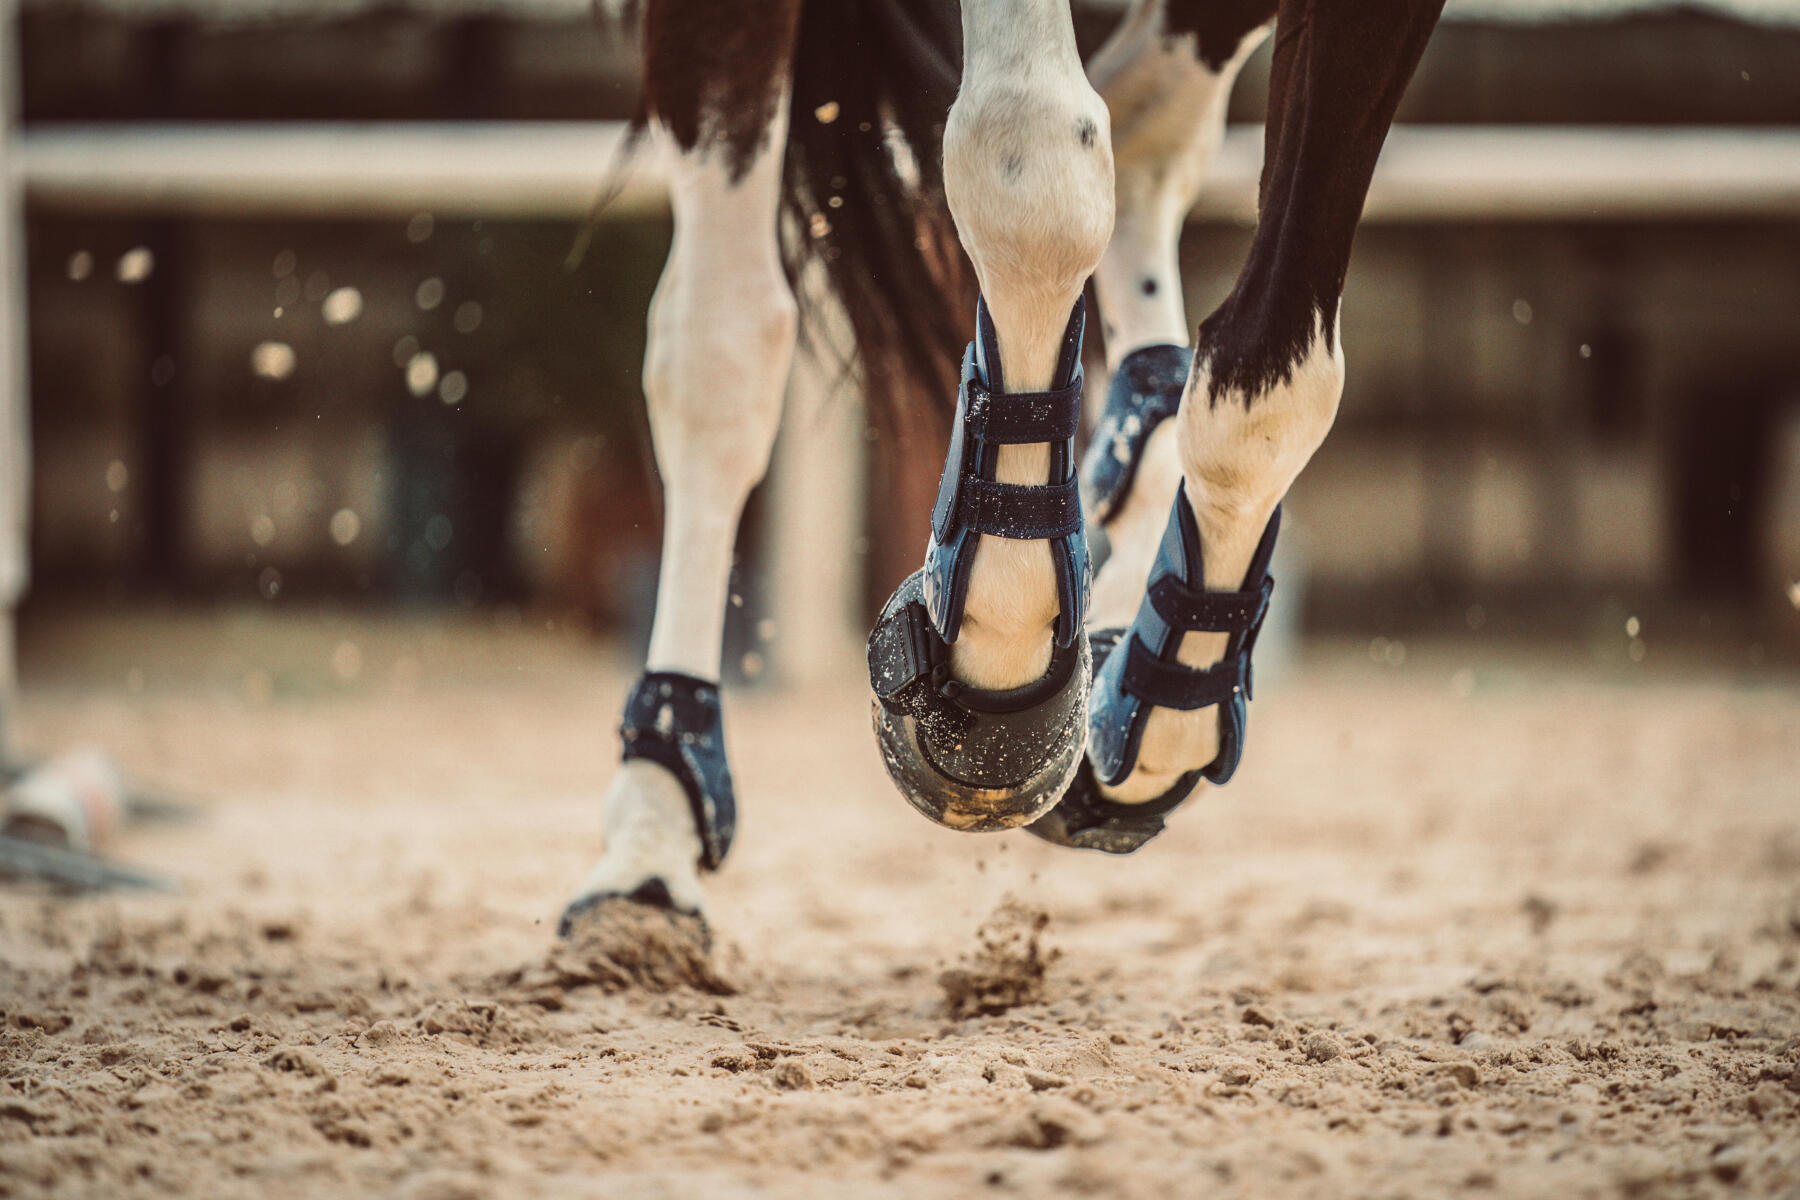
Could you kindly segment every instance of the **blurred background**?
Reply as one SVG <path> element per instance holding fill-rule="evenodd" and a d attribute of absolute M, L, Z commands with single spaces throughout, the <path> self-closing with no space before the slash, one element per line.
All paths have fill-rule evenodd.
<path fill-rule="evenodd" d="M 9 319 L 30 355 L 32 588 L 20 619 L 28 668 L 59 669 L 114 621 L 161 612 L 202 633 L 224 621 L 396 614 L 591 631 L 631 654 L 648 636 L 661 512 L 638 382 L 646 307 L 671 234 L 655 162 L 647 162 L 580 240 L 635 94 L 635 54 L 599 29 L 584 0 L 24 0 L 9 31 L 19 68 L 7 163 L 23 206 L 25 302 Z M 1416 636 L 1530 637 L 1627 670 L 1669 645 L 1698 646 L 1719 671 L 1759 671 L 1795 659 L 1800 613 L 1800 4 L 1769 0 L 1677 6 L 1609 0 L 1452 0 L 1398 117 L 1357 244 L 1342 318 L 1350 375 L 1336 431 L 1295 490 L 1282 591 L 1289 629 L 1350 638 L 1392 665 Z M 873 606 L 915 562 L 941 449 L 887 445 L 829 370 L 796 383 L 783 451 L 744 521 L 728 641 L 728 677 L 852 675 Z M 1184 239 L 1190 315 L 1197 320 L 1227 291 L 1250 238 L 1268 48 L 1240 81 L 1225 151 Z M 358 686 L 363 654 L 331 639 L 325 686 Z M 1083 42 L 1104 38 L 1121 5 L 1078 5 Z M 850 464 L 842 479 L 794 468 L 807 455 Z M 252 694 L 282 688 L 284 675 L 251 666 Z M 111 663 L 102 676 L 141 689 L 144 670 Z"/>

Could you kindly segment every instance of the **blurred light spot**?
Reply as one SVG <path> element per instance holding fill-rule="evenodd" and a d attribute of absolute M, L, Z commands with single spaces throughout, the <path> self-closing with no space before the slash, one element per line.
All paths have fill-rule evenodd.
<path fill-rule="evenodd" d="M 294 351 L 288 344 L 276 341 L 265 341 L 256 346 L 251 355 L 252 370 L 256 375 L 273 380 L 284 380 L 291 376 L 296 369 L 297 361 Z"/>
<path fill-rule="evenodd" d="M 300 503 L 300 491 L 296 483 L 290 479 L 283 479 L 275 484 L 270 495 L 275 512 L 282 516 L 291 516 L 298 510 Z"/>
<path fill-rule="evenodd" d="M 415 290 L 415 302 L 420 309 L 427 311 L 435 310 L 442 302 L 445 294 L 445 285 L 441 279 L 434 276 L 423 280 Z"/>
<path fill-rule="evenodd" d="M 478 302 L 470 300 L 463 303 L 456 308 L 453 318 L 453 326 L 457 332 L 464 334 L 472 333 L 481 326 L 484 314 L 482 307 Z"/>
<path fill-rule="evenodd" d="M 109 523 L 116 524 L 120 518 L 120 514 L 118 508 L 109 509 Z"/>
<path fill-rule="evenodd" d="M 1394 639 L 1385 647 L 1384 658 L 1389 665 L 1399 666 L 1404 664 L 1406 657 L 1406 649 L 1403 642 Z"/>
<path fill-rule="evenodd" d="M 809 227 L 811 236 L 815 238 L 823 238 L 831 232 L 831 224 L 823 214 L 814 213 L 810 218 Z"/>
<path fill-rule="evenodd" d="M 322 317 L 328 325 L 344 325 L 356 320 L 363 311 L 363 296 L 357 288 L 347 286 L 335 289 L 325 296 L 322 307 Z"/>
<path fill-rule="evenodd" d="M 428 520 L 425 530 L 425 540 L 433 550 L 441 551 L 449 545 L 453 536 L 453 525 L 448 517 L 440 513 L 433 516 Z"/>
<path fill-rule="evenodd" d="M 1647 654 L 1646 644 L 1640 639 L 1633 639 L 1628 646 L 1628 654 L 1633 662 L 1642 662 Z"/>
<path fill-rule="evenodd" d="M 468 390 L 468 383 L 463 371 L 451 371 L 445 374 L 439 387 L 439 396 L 444 403 L 453 406 L 459 403 L 466 397 Z"/>
<path fill-rule="evenodd" d="M 330 290 L 330 279 L 325 271 L 314 271 L 307 279 L 304 291 L 305 298 L 310 302 L 317 303 L 323 300 Z"/>
<path fill-rule="evenodd" d="M 350 508 L 342 508 L 335 512 L 330 519 L 329 526 L 330 535 L 335 543 L 340 546 L 348 546 L 356 540 L 361 531 L 361 521 L 357 513 Z"/>
<path fill-rule="evenodd" d="M 1523 326 L 1531 325 L 1533 318 L 1533 308 L 1527 301 L 1521 298 L 1514 301 L 1511 309 L 1513 317 L 1517 323 Z"/>
<path fill-rule="evenodd" d="M 1584 343 L 1579 346 L 1579 354 L 1582 359 L 1589 359 L 1592 357 L 1592 350 L 1591 345 Z"/>
<path fill-rule="evenodd" d="M 396 342 L 393 348 L 393 359 L 395 366 L 404 368 L 419 351 L 420 345 L 417 339 L 410 335 L 404 335 Z"/>
<path fill-rule="evenodd" d="M 258 546 L 266 547 L 273 542 L 276 534 L 275 522 L 267 514 L 259 514 L 250 522 L 250 532 L 252 539 Z M 275 584 L 277 591 L 279 587 L 279 573 L 275 574 Z M 274 571 L 272 567 L 267 571 Z"/>
<path fill-rule="evenodd" d="M 744 599 L 741 593 L 731 592 L 729 598 L 731 606 L 735 608 L 741 608 L 744 603 Z"/>
<path fill-rule="evenodd" d="M 406 235 L 409 241 L 415 244 L 421 243 L 430 238 L 433 232 L 435 223 L 434 218 L 430 212 L 420 212 L 412 217 L 409 221 L 406 228 Z"/>
<path fill-rule="evenodd" d="M 299 280 L 292 275 L 279 280 L 275 289 L 275 298 L 278 308 L 284 308 L 298 303 L 302 296 L 303 289 Z"/>
<path fill-rule="evenodd" d="M 1625 630 L 1629 638 L 1635 638 L 1639 636 L 1641 629 L 1641 623 L 1638 617 L 1632 616 L 1625 621 Z"/>
<path fill-rule="evenodd" d="M 744 654 L 741 660 L 741 667 L 743 675 L 748 679 L 756 679 L 764 672 L 765 662 L 762 655 L 753 650 Z"/>
<path fill-rule="evenodd" d="M 814 111 L 814 117 L 822 124 L 828 125 L 833 123 L 840 114 L 841 109 L 839 104 L 836 100 L 819 105 Z"/>
<path fill-rule="evenodd" d="M 284 249 L 275 256 L 272 265 L 272 274 L 277 280 L 284 279 L 293 274 L 297 267 L 297 257 L 292 249 Z"/>
<path fill-rule="evenodd" d="M 130 474 L 127 465 L 121 460 L 116 459 L 109 463 L 105 471 L 105 480 L 108 490 L 116 494 L 123 491 L 129 484 Z"/>
<path fill-rule="evenodd" d="M 116 277 L 121 283 L 134 284 L 147 280 L 154 270 L 154 256 L 149 248 L 140 246 L 127 251 L 118 261 L 116 267 Z"/>
<path fill-rule="evenodd" d="M 1384 660 L 1388 639 L 1378 636 L 1371 639 L 1368 649 L 1370 658 L 1377 663 Z"/>
<path fill-rule="evenodd" d="M 1469 668 L 1464 667 L 1458 670 L 1451 676 L 1450 687 L 1452 694 L 1460 698 L 1466 698 L 1471 695 L 1474 689 L 1474 672 Z"/>
<path fill-rule="evenodd" d="M 357 644 L 348 640 L 339 643 L 332 653 L 330 663 L 333 675 L 342 682 L 351 682 L 359 676 L 363 667 L 363 655 Z"/>
<path fill-rule="evenodd" d="M 438 377 L 438 365 L 435 356 L 428 352 L 421 352 L 413 355 L 406 365 L 405 372 L 407 387 L 414 396 L 422 397 L 430 393 L 436 385 Z"/>
<path fill-rule="evenodd" d="M 765 617 L 758 622 L 757 629 L 757 637 L 764 642 L 769 642 L 775 639 L 777 632 L 777 624 L 773 619 Z"/>
<path fill-rule="evenodd" d="M 161 355 L 153 362 L 149 374 L 150 380 L 155 387 L 166 387 L 175 378 L 176 370 L 174 360 L 169 355 Z"/>
<path fill-rule="evenodd" d="M 1800 580 L 1789 584 L 1787 591 L 1787 596 L 1790 603 L 1795 609 L 1800 610 Z"/>
<path fill-rule="evenodd" d="M 279 595 L 282 584 L 282 578 L 280 573 L 274 566 L 268 566 L 261 571 L 258 578 L 258 590 L 265 600 L 273 600 Z"/>
<path fill-rule="evenodd" d="M 80 250 L 73 253 L 68 260 L 66 269 L 68 278 L 72 281 L 80 282 L 90 277 L 94 266 L 94 259 L 92 254 L 85 250 Z"/>
<path fill-rule="evenodd" d="M 827 204 L 829 208 L 836 209 L 841 208 L 844 202 L 842 197 L 838 195 L 833 195 L 828 198 Z"/>

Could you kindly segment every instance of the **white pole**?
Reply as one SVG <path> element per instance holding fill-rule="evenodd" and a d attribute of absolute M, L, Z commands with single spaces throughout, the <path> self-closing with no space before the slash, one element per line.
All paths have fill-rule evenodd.
<path fill-rule="evenodd" d="M 18 58 L 16 0 L 0 0 L 0 764 L 8 758 L 7 713 L 17 689 L 13 610 L 24 591 L 27 572 L 27 506 L 29 487 L 29 454 L 22 195 L 17 163 Z"/>

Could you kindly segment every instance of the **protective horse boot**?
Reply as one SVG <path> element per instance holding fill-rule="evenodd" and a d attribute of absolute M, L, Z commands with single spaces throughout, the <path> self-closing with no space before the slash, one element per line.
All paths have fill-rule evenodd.
<path fill-rule="evenodd" d="M 644 759 L 657 763 L 678 781 L 686 795 L 701 845 L 700 868 L 718 870 L 730 848 L 736 825 L 735 796 L 726 751 L 718 685 L 683 673 L 650 671 L 639 677 L 627 698 L 619 730 L 623 746 L 622 762 Z M 566 909 L 559 924 L 559 935 L 569 936 L 580 916 L 608 901 L 621 898 L 672 911 L 681 911 L 663 879 L 652 874 L 628 893 L 601 891 L 580 898 Z"/>
<path fill-rule="evenodd" d="M 1084 620 L 1091 574 L 1073 447 L 1081 413 L 1083 302 L 1078 300 L 1068 323 L 1051 389 L 1037 394 L 1005 391 L 995 331 L 984 302 L 977 303 L 977 337 L 965 355 L 957 408 L 924 567 L 901 584 L 883 610 L 868 645 L 874 725 L 890 775 L 912 806 L 939 824 L 970 831 L 1012 828 L 1038 819 L 1064 792 L 1081 759 L 1091 666 Z M 949 647 L 958 637 L 976 549 L 981 535 L 1050 542 L 1060 602 L 1049 669 L 1040 679 L 1016 689 L 988 690 L 963 685 L 950 676 Z M 1039 443 L 1050 445 L 1049 477 L 1043 485 L 1016 485 L 996 481 L 1000 446 Z"/>
<path fill-rule="evenodd" d="M 1279 507 L 1265 530 L 1239 592 L 1211 592 L 1204 590 L 1204 558 L 1198 526 L 1184 489 L 1178 491 L 1141 606 L 1129 628 L 1094 631 L 1091 643 L 1096 672 L 1089 712 L 1088 752 L 1067 792 L 1051 812 L 1030 827 L 1031 832 L 1054 843 L 1118 854 L 1132 853 L 1163 830 L 1166 818 L 1205 780 L 1221 785 L 1230 779 L 1241 757 L 1252 682 L 1251 657 L 1274 584 L 1268 568 L 1279 526 Z M 1177 410 L 1192 355 L 1184 347 L 1156 346 L 1132 353 L 1116 371 L 1106 410 L 1084 464 L 1084 484 L 1097 513 L 1114 512 L 1130 488 L 1149 433 Z M 1105 798 L 1099 785 L 1120 783 L 1134 768 L 1150 708 L 1158 706 L 1186 710 L 1219 707 L 1219 752 L 1209 765 L 1182 775 L 1162 797 L 1127 805 Z M 1198 671 L 1178 661 L 1182 637 L 1189 632 L 1227 633 L 1227 650 L 1218 664 Z"/>

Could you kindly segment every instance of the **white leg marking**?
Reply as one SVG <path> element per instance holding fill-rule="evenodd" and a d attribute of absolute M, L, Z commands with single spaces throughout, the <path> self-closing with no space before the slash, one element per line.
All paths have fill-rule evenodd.
<path fill-rule="evenodd" d="M 1170 35 L 1164 32 L 1166 0 L 1140 0 L 1089 64 L 1088 75 L 1111 112 L 1116 184 L 1116 220 L 1113 236 L 1094 278 L 1105 330 L 1108 365 L 1114 368 L 1131 351 L 1153 344 L 1189 345 L 1193 331 L 1186 318 L 1178 262 L 1179 236 L 1223 136 L 1227 102 L 1240 67 L 1269 32 L 1267 24 L 1245 36 L 1230 59 L 1215 71 L 1199 58 L 1194 34 Z"/>
<path fill-rule="evenodd" d="M 767 468 L 795 343 L 797 311 L 778 259 L 777 228 L 782 151 L 786 140 L 786 100 L 747 172 L 734 180 L 725 155 L 713 148 L 672 156 L 671 195 L 676 225 L 670 256 L 651 304 L 644 384 L 666 505 L 663 556 L 647 668 L 715 680 L 719 677 L 723 622 L 736 530 L 746 497 Z M 606 851 L 577 896 L 630 892 L 647 879 L 660 877 L 678 905 L 699 913 L 703 900 L 698 874 L 700 843 L 684 789 L 664 768 L 642 760 L 622 765 L 604 802 Z M 672 142 L 659 134 L 658 140 L 672 153 Z"/>
<path fill-rule="evenodd" d="M 947 199 L 963 245 L 971 257 L 998 336 L 1005 386 L 1012 391 L 1049 387 L 1070 311 L 1105 248 L 1112 226 L 1112 156 L 1106 108 L 1087 81 L 1076 50 L 1068 0 L 963 0 L 965 55 L 962 82 L 944 133 L 944 170 Z M 1048 543 L 982 537 L 975 556 L 961 635 L 951 651 L 953 675 L 980 688 L 1015 687 L 1040 678 L 1049 665 L 1058 598 Z M 996 475 L 1003 482 L 1040 485 L 1048 480 L 1048 447 L 1003 446 Z"/>
<path fill-rule="evenodd" d="M 652 432 L 665 495 L 665 532 L 656 611 L 648 656 L 648 669 L 678 671 L 710 680 L 718 675 L 733 544 L 745 499 L 767 468 L 795 343 L 797 309 L 780 264 L 776 235 L 782 153 L 786 135 L 785 100 L 762 148 L 744 176 L 734 182 L 724 154 L 705 150 L 673 156 L 671 193 L 676 225 L 670 256 L 651 303 L 644 379 Z"/>
<path fill-rule="evenodd" d="M 1110 369 L 1116 369 L 1126 354 L 1152 344 L 1190 345 L 1193 328 L 1187 321 L 1178 260 L 1179 238 L 1222 137 L 1230 90 L 1243 63 L 1270 32 L 1266 24 L 1243 38 L 1234 55 L 1215 72 L 1199 58 L 1192 33 L 1173 37 L 1164 32 L 1166 0 L 1140 0 L 1089 63 L 1088 75 L 1112 112 L 1117 214 L 1113 236 L 1094 276 Z M 1181 473 L 1173 422 L 1158 427 L 1147 443 L 1129 494 L 1106 526 L 1112 553 L 1096 577 L 1089 624 L 1092 629 L 1127 626 L 1139 605 Z"/>
<path fill-rule="evenodd" d="M 1288 381 L 1252 398 L 1229 392 L 1213 398 L 1204 364 L 1198 364 L 1175 422 L 1181 468 L 1204 546 L 1206 589 L 1237 590 L 1274 509 L 1327 434 L 1335 418 L 1345 376 L 1341 341 L 1333 331 L 1329 350 L 1322 321 Z M 1145 802 L 1166 792 L 1181 774 L 1209 763 L 1217 752 L 1218 713 L 1214 707 L 1191 712 L 1155 708 L 1147 720 L 1135 771 L 1117 787 L 1102 789 L 1111 798 L 1125 802 Z M 1178 657 L 1188 667 L 1204 667 L 1218 662 L 1227 642 L 1224 634 L 1192 633 L 1185 636 Z"/>

